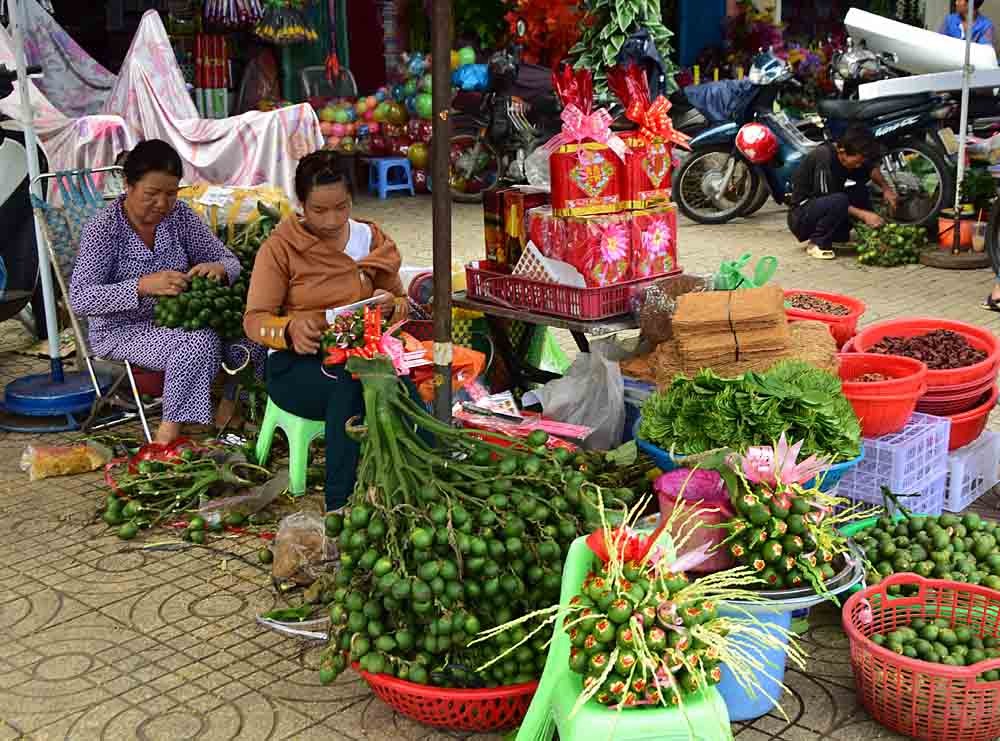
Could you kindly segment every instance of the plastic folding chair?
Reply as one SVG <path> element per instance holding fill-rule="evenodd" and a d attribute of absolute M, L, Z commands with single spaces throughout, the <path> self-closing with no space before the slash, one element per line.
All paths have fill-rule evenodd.
<path fill-rule="evenodd" d="M 73 312 L 69 298 L 68 276 L 72 273 L 83 226 L 107 204 L 93 177 L 94 173 L 121 174 L 122 168 L 117 166 L 42 174 L 39 178 L 55 180 L 55 188 L 49 187 L 49 193 L 58 192 L 59 202 L 42 200 L 32 195 L 32 205 L 39 214 L 44 240 L 76 339 L 78 364 L 82 360 L 94 386 L 96 397 L 89 416 L 82 426 L 83 431 L 105 428 L 139 418 L 147 441 L 152 439 L 146 414 L 159 408 L 163 377 L 162 372 L 140 370 L 129 362 L 101 358 L 91 353 L 83 320 Z M 96 364 L 124 367 L 123 371 L 110 379 L 96 369 Z M 119 395 L 120 388 L 127 382 L 133 402 L 124 402 Z M 144 404 L 141 397 L 144 392 L 158 399 L 152 404 Z M 109 405 L 114 410 L 109 414 L 103 412 Z"/>

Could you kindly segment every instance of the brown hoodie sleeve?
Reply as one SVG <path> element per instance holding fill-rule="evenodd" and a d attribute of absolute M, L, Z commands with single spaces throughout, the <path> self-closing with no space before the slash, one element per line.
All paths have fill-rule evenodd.
<path fill-rule="evenodd" d="M 374 288 L 385 290 L 397 296 L 402 296 L 404 292 L 399 274 L 402 258 L 395 242 L 374 223 L 368 223 L 372 233 L 372 240 L 369 254 L 357 263 L 359 268 L 369 272 L 373 277 Z"/>
<path fill-rule="evenodd" d="M 290 272 L 287 256 L 281 248 L 277 239 L 270 237 L 259 249 L 253 268 L 247 297 L 244 321 L 244 329 L 248 338 L 257 343 L 273 349 L 283 350 L 289 348 L 284 333 L 291 318 L 280 314 L 284 305 L 290 280 Z"/>

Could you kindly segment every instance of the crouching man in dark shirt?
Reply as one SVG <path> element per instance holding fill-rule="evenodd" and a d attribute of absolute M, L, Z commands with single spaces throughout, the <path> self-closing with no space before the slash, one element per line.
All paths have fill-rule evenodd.
<path fill-rule="evenodd" d="M 883 219 L 873 211 L 867 184 L 870 180 L 880 187 L 890 209 L 895 209 L 898 199 L 897 194 L 883 177 L 879 168 L 879 146 L 869 132 L 862 128 L 850 128 L 836 144 L 820 144 L 805 158 L 792 179 L 792 206 L 788 216 L 789 228 L 799 241 L 806 243 L 806 254 L 817 259 L 834 259 L 835 255 L 831 248 L 834 242 L 849 242 L 852 217 L 872 227 L 882 226 Z M 853 181 L 853 185 L 847 186 L 847 181 Z"/>

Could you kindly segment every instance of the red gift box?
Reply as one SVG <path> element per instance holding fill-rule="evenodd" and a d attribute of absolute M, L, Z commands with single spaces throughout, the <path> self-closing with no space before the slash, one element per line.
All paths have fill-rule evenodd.
<path fill-rule="evenodd" d="M 486 259 L 495 262 L 500 262 L 499 257 L 504 245 L 502 215 L 503 217 L 503 189 L 491 189 L 483 192 L 483 211 Z"/>
<path fill-rule="evenodd" d="M 626 156 L 621 197 L 623 207 L 632 210 L 646 209 L 669 203 L 671 195 L 672 146 L 659 137 L 648 140 L 641 135 L 625 138 L 630 150 Z"/>
<path fill-rule="evenodd" d="M 550 170 L 553 212 L 559 216 L 585 216 L 617 213 L 624 208 L 621 196 L 622 184 L 625 178 L 625 164 L 607 145 L 591 142 L 560 146 L 550 157 Z"/>
<path fill-rule="evenodd" d="M 527 210 L 549 202 L 549 196 L 547 192 L 537 188 L 524 187 L 520 188 L 505 188 L 483 192 L 484 226 L 486 249 L 486 259 L 513 268 L 520 257 L 527 242 L 528 237 L 524 227 L 524 217 Z"/>
<path fill-rule="evenodd" d="M 554 215 L 551 206 L 541 206 L 529 210 L 525 217 L 525 228 L 529 239 L 544 256 L 557 260 L 564 261 L 566 254 L 566 244 L 565 223 L 563 219 Z"/>
<path fill-rule="evenodd" d="M 529 236 L 525 226 L 525 220 L 527 212 L 532 209 L 549 203 L 550 197 L 548 192 L 539 188 L 527 187 L 505 189 L 503 196 L 503 228 L 505 244 L 504 257 L 507 264 L 512 267 L 516 266 L 527 244 Z"/>
<path fill-rule="evenodd" d="M 672 158 L 672 149 L 675 144 L 688 148 L 689 137 L 674 130 L 669 115 L 671 104 L 663 95 L 650 102 L 648 82 L 643 70 L 633 64 L 626 67 L 617 66 L 608 71 L 608 85 L 625 105 L 627 118 L 639 125 L 639 131 L 625 140 L 630 150 L 626 157 L 621 199 L 625 208 L 636 210 L 644 209 L 667 203 L 670 197 Z"/>
<path fill-rule="evenodd" d="M 579 216 L 615 213 L 622 210 L 621 193 L 627 147 L 624 141 L 611 131 L 612 117 L 605 108 L 593 110 L 592 77 L 588 70 L 573 70 L 564 66 L 560 72 L 553 72 L 552 78 L 555 91 L 564 106 L 561 116 L 562 130 L 544 146 L 550 154 L 550 171 L 553 211 L 558 216 Z"/>
<path fill-rule="evenodd" d="M 631 213 L 631 246 L 630 273 L 632 278 L 650 277 L 665 274 L 677 267 L 677 220 L 676 211 L 673 204 Z"/>
<path fill-rule="evenodd" d="M 572 265 L 582 274 L 588 287 L 601 287 L 623 282 L 631 278 L 632 232 L 630 226 L 631 214 L 613 214 L 587 217 L 568 217 L 563 220 L 566 239 L 566 248 L 563 260 Z"/>

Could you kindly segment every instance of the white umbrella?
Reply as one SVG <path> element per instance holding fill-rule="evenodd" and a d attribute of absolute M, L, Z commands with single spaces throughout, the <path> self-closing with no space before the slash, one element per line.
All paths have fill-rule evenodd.
<path fill-rule="evenodd" d="M 960 218 L 961 188 L 965 173 L 969 99 L 970 93 L 970 80 L 973 70 L 970 62 L 974 13 L 974 0 L 968 0 L 966 28 L 964 35 L 965 39 L 965 55 L 962 78 L 962 91 L 960 109 L 960 123 L 958 157 L 954 209 L 953 242 L 953 253 L 958 254 L 960 241 Z"/>

